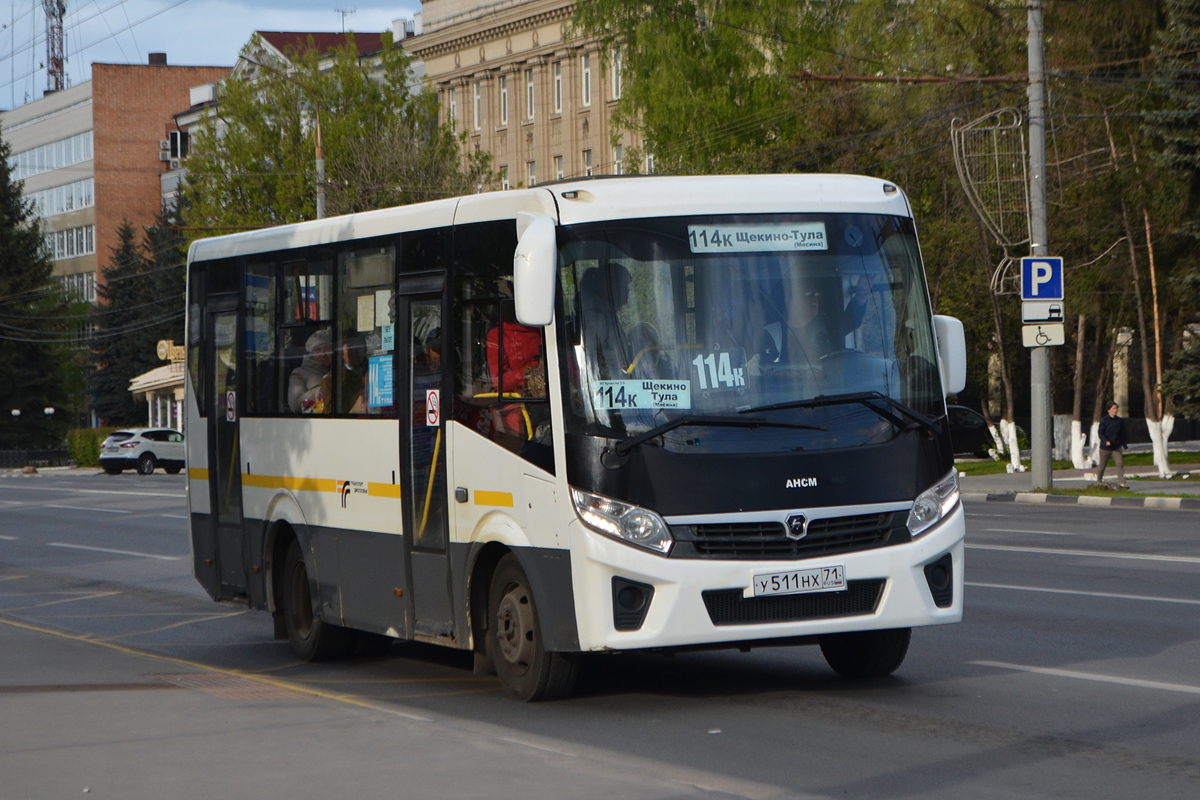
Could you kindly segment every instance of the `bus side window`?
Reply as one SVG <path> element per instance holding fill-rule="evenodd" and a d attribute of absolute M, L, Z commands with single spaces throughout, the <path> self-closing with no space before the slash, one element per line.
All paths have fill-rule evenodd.
<path fill-rule="evenodd" d="M 332 414 L 332 403 L 326 404 L 320 393 L 322 381 L 331 370 L 333 343 L 332 335 L 334 267 L 333 260 L 314 254 L 310 259 L 286 262 L 282 266 L 281 345 L 279 411 L 284 414 Z"/>
<path fill-rule="evenodd" d="M 550 472 L 554 471 L 545 357 L 544 329 L 527 327 L 516 322 L 512 296 L 512 256 L 516 246 L 515 223 L 508 221 L 461 226 L 455 229 L 454 258 L 457 276 L 453 290 L 452 335 L 454 357 L 454 419 Z"/>
<path fill-rule="evenodd" d="M 246 413 L 254 415 L 271 415 L 276 407 L 278 357 L 276 333 L 276 284 L 273 260 L 247 262 L 245 273 L 245 334 L 243 343 L 246 371 L 245 385 Z"/>
<path fill-rule="evenodd" d="M 205 306 L 206 292 L 205 281 L 207 262 L 196 262 L 189 267 L 189 302 L 187 324 L 188 347 L 187 358 L 188 371 L 192 390 L 197 400 L 198 412 L 201 417 L 207 417 L 207 396 L 204 390 L 204 379 L 206 372 L 204 368 L 204 354 Z"/>
<path fill-rule="evenodd" d="M 338 259 L 338 313 L 335 321 L 332 372 L 323 382 L 322 391 L 333 403 L 333 412 L 342 415 L 395 417 L 395 399 L 382 388 L 394 384 L 383 373 L 390 372 L 394 359 L 395 302 L 392 296 L 395 284 L 395 249 L 393 243 L 381 243 L 376 246 L 342 250 Z"/>

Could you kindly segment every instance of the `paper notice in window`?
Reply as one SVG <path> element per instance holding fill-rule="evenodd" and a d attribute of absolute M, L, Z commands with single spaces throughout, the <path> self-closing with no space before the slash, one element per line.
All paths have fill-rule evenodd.
<path fill-rule="evenodd" d="M 375 299 L 374 295 L 368 294 L 357 297 L 357 331 L 362 332 L 369 332 L 374 330 L 375 324 Z"/>

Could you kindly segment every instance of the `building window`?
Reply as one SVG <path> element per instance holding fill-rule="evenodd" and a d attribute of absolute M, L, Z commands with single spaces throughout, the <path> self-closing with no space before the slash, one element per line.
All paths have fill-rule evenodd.
<path fill-rule="evenodd" d="M 481 86 L 479 82 L 473 83 L 473 129 L 477 131 L 481 130 Z"/>
<path fill-rule="evenodd" d="M 170 157 L 173 159 L 182 159 L 187 158 L 190 148 L 190 139 L 188 131 L 174 130 L 169 132 L 169 145 Z"/>
<path fill-rule="evenodd" d="M 65 167 L 92 159 L 92 132 L 88 131 L 65 139 L 49 143 L 11 155 L 7 161 L 14 179 L 21 180 L 51 170 Z"/>
<path fill-rule="evenodd" d="M 94 254 L 94 228 L 91 224 L 69 229 L 51 232 L 46 235 L 46 242 L 48 252 L 54 260 L 60 260 Z"/>
<path fill-rule="evenodd" d="M 553 66 L 554 90 L 554 109 L 555 113 L 561 113 L 563 105 L 562 88 L 562 73 L 561 62 L 555 62 Z"/>
<path fill-rule="evenodd" d="M 583 151 L 582 156 L 583 154 L 584 174 L 586 176 L 591 176 L 593 173 L 592 150 L 588 149 Z"/>
<path fill-rule="evenodd" d="M 500 125 L 503 126 L 507 125 L 508 119 L 508 93 L 507 76 L 501 76 L 499 79 L 500 93 Z"/>
<path fill-rule="evenodd" d="M 448 121 L 452 126 L 456 123 L 457 117 L 457 109 L 456 107 L 457 95 L 455 87 L 448 90 Z"/>
<path fill-rule="evenodd" d="M 623 159 L 624 153 L 622 144 L 617 144 L 614 149 L 614 174 L 619 175 L 623 175 Z"/>
<path fill-rule="evenodd" d="M 557 154 L 554 159 L 555 176 L 556 180 L 562 180 L 564 177 L 563 162 L 563 156 Z"/>
<path fill-rule="evenodd" d="M 509 175 L 509 171 L 507 166 L 502 166 L 499 168 L 500 184 L 502 190 L 507 190 L 510 188 Z"/>
<path fill-rule="evenodd" d="M 94 271 L 62 276 L 61 280 L 64 292 L 68 294 L 72 300 L 92 303 L 96 302 L 96 284 Z"/>
<path fill-rule="evenodd" d="M 87 179 L 25 195 L 33 203 L 36 215 L 44 218 L 93 206 L 93 178 Z"/>
<path fill-rule="evenodd" d="M 582 106 L 587 107 L 591 106 L 591 72 L 590 55 L 585 54 L 581 58 L 581 72 Z"/>
<path fill-rule="evenodd" d="M 536 186 L 536 161 L 527 161 L 528 183 L 528 187 L 532 187 Z"/>
<path fill-rule="evenodd" d="M 619 49 L 613 52 L 611 68 L 612 99 L 616 100 L 621 98 L 622 92 L 622 53 Z"/>
<path fill-rule="evenodd" d="M 526 116 L 528 120 L 533 120 L 535 115 L 534 110 L 534 73 L 533 69 L 525 69 L 526 98 Z"/>

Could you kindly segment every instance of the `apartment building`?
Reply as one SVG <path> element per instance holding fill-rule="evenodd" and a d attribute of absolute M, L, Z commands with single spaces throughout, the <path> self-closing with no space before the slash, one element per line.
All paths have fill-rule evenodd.
<path fill-rule="evenodd" d="M 10 163 L 15 178 L 24 181 L 24 195 L 33 200 L 47 235 L 47 246 L 54 259 L 54 275 L 81 297 L 94 301 L 98 267 L 105 265 L 118 242 L 117 229 L 126 220 L 138 228 L 152 224 L 162 205 L 161 173 L 169 169 L 171 132 L 177 129 L 172 115 L 188 103 L 190 87 L 219 80 L 230 71 L 224 67 L 168 66 L 165 53 L 151 53 L 147 65 L 92 64 L 93 79 L 0 114 L 0 131 L 11 148 Z"/>
<path fill-rule="evenodd" d="M 621 174 L 629 170 L 625 152 L 640 143 L 635 134 L 620 130 L 614 143 L 611 116 L 622 90 L 620 53 L 604 54 L 595 41 L 567 38 L 566 29 L 573 12 L 574 0 L 424 0 L 416 36 L 404 43 L 405 49 L 425 64 L 425 74 L 437 94 L 443 121 L 451 121 L 466 134 L 468 150 L 491 152 L 503 188 L 534 185 L 552 180 L 599 174 Z"/>

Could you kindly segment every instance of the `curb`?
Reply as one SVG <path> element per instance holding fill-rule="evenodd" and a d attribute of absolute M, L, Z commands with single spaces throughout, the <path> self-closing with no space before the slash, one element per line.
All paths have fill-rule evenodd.
<path fill-rule="evenodd" d="M 1200 510 L 1200 498 L 1163 497 L 1159 496 L 1135 497 L 1114 497 L 1079 495 L 1053 495 L 1041 493 L 1000 493 L 962 492 L 961 497 L 965 500 L 980 502 L 1010 502 L 1030 504 L 1081 505 L 1105 507 L 1117 507 L 1177 510 Z"/>

